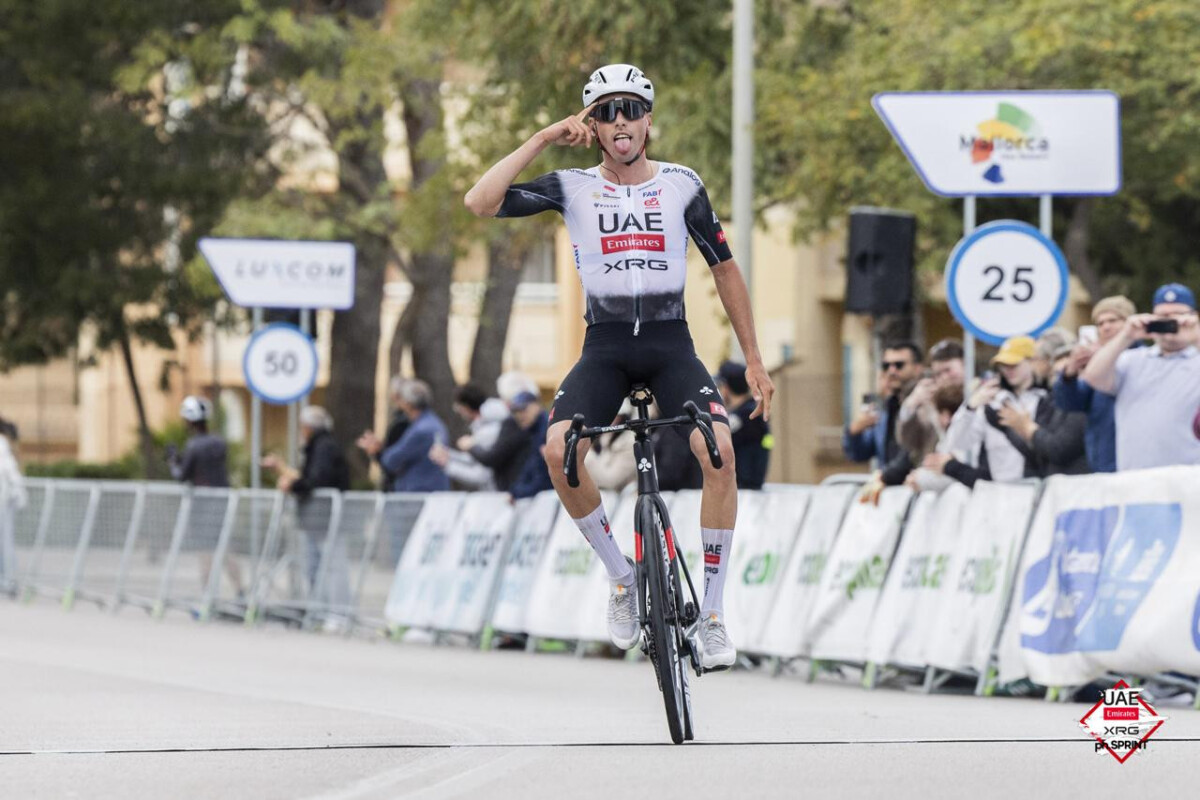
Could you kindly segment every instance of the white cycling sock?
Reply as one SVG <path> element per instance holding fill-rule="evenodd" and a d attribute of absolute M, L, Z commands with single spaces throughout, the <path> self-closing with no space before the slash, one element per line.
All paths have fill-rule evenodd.
<path fill-rule="evenodd" d="M 701 535 L 704 553 L 704 594 L 700 611 L 702 618 L 712 615 L 723 616 L 723 592 L 726 568 L 730 554 L 733 530 L 701 528 Z"/>
<path fill-rule="evenodd" d="M 585 538 L 592 547 L 605 567 L 611 582 L 616 583 L 632 582 L 632 572 L 624 556 L 612 535 L 602 502 L 595 510 L 583 518 L 573 520 Z"/>

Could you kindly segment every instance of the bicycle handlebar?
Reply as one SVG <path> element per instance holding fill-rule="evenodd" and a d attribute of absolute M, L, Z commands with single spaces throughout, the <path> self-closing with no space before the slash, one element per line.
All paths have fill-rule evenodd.
<path fill-rule="evenodd" d="M 683 405 L 685 410 L 697 428 L 701 431 L 706 443 L 711 463 L 715 469 L 720 469 L 723 463 L 712 427 L 712 420 L 710 414 L 699 411 L 694 402 L 690 400 Z"/>
<path fill-rule="evenodd" d="M 687 415 L 667 419 L 651 420 L 636 419 L 620 425 L 612 425 L 593 428 L 584 428 L 585 419 L 581 413 L 573 416 L 571 425 L 564 435 L 566 449 L 563 465 L 563 471 L 571 488 L 577 488 L 579 484 L 577 458 L 577 447 L 579 440 L 585 438 L 589 439 L 607 433 L 621 432 L 628 430 L 647 430 L 655 428 L 690 424 L 699 429 L 705 440 L 710 460 L 715 469 L 720 469 L 723 463 L 712 427 L 711 415 L 700 411 L 692 401 L 688 401 L 683 405 Z"/>

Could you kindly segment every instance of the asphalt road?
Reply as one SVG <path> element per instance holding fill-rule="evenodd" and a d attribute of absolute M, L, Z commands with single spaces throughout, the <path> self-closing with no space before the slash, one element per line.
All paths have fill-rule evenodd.
<path fill-rule="evenodd" d="M 1121 766 L 1108 754 L 1097 754 L 1075 724 L 1085 707 L 1030 700 L 982 699 L 887 688 L 870 691 L 831 679 L 811 683 L 754 672 L 713 674 L 693 683 L 697 742 L 671 746 L 650 666 L 605 659 L 406 644 L 171 619 L 158 623 L 131 609 L 116 617 L 83 607 L 66 614 L 53 605 L 22 605 L 0 600 L 0 798 L 177 798 L 612 797 L 635 794 L 654 798 L 991 798 L 1193 796 L 1199 783 L 1200 713 L 1177 707 L 1159 707 L 1169 718 L 1148 749 Z"/>

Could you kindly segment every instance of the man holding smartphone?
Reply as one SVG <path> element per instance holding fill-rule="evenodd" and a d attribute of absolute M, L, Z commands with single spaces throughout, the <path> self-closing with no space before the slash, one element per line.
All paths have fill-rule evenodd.
<path fill-rule="evenodd" d="M 1081 327 L 1078 344 L 1073 348 L 1061 373 L 1052 386 L 1055 405 L 1065 412 L 1082 412 L 1086 414 L 1085 445 L 1089 466 L 1093 472 L 1116 472 L 1115 399 L 1112 395 L 1097 391 L 1079 376 L 1097 352 L 1120 333 L 1127 319 L 1137 313 L 1134 304 L 1125 296 L 1117 295 L 1103 298 L 1095 304 L 1091 313 L 1092 325 Z"/>
<path fill-rule="evenodd" d="M 1200 389 L 1200 334 L 1194 293 L 1186 286 L 1172 282 L 1155 291 L 1152 314 L 1136 314 L 1129 317 L 1120 331 L 1091 358 L 1081 377 L 1095 389 L 1115 396 L 1116 459 L 1118 471 L 1182 464 L 1200 464 L 1200 440 L 1187 434 L 1192 426 Z M 1128 349 L 1137 341 L 1146 338 L 1154 340 L 1151 347 Z"/>

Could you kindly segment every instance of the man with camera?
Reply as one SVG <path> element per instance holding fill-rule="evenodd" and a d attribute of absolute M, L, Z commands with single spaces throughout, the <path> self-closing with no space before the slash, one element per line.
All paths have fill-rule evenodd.
<path fill-rule="evenodd" d="M 1097 351 L 1120 333 L 1127 319 L 1137 313 L 1134 303 L 1122 295 L 1102 298 L 1093 308 L 1091 315 L 1092 325 L 1081 328 L 1078 344 L 1072 349 L 1064 367 L 1053 384 L 1053 397 L 1057 407 L 1068 412 L 1084 412 L 1087 416 L 1085 439 L 1086 453 L 1091 472 L 1116 472 L 1116 454 L 1114 408 L 1115 400 L 1111 395 L 1094 390 L 1080 375 Z"/>
<path fill-rule="evenodd" d="M 1182 464 L 1200 464 L 1200 440 L 1187 434 L 1191 432 L 1200 390 L 1200 333 L 1194 292 L 1181 284 L 1171 283 L 1160 287 L 1154 294 L 1153 314 L 1136 314 L 1129 317 L 1120 331 L 1091 358 L 1081 377 L 1095 389 L 1115 396 L 1116 448 L 1116 466 L 1119 471 Z M 1135 342 L 1150 337 L 1154 343 L 1151 347 L 1129 349 Z"/>
<path fill-rule="evenodd" d="M 896 426 L 903 397 L 920 376 L 922 355 L 920 348 L 913 342 L 899 342 L 885 345 L 881 367 L 882 398 L 864 396 L 864 405 L 857 416 L 843 430 L 842 445 L 845 456 L 853 462 L 865 462 L 875 458 L 879 467 L 883 467 L 897 455 L 899 447 L 896 437 Z"/>

